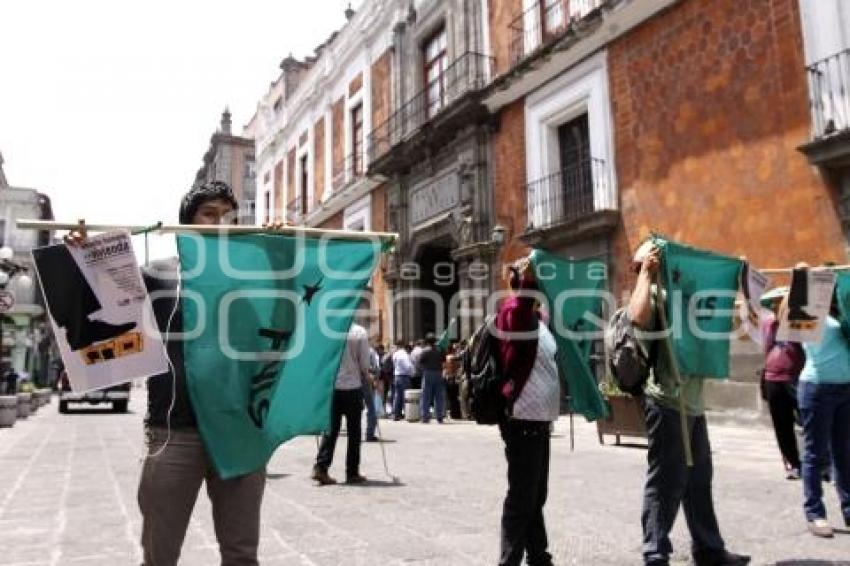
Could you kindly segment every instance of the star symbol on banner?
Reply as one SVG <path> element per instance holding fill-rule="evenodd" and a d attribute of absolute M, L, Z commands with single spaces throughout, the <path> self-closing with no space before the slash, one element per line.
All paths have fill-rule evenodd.
<path fill-rule="evenodd" d="M 302 298 L 303 302 L 309 306 L 316 293 L 322 288 L 321 285 L 323 278 L 319 278 L 317 282 L 312 285 L 303 285 L 304 290 L 304 294 Z"/>

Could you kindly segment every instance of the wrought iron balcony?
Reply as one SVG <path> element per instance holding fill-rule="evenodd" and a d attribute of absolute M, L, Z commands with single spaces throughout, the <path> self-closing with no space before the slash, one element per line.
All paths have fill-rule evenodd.
<path fill-rule="evenodd" d="M 373 162 L 386 153 L 394 146 L 419 130 L 424 125 L 438 116 L 467 94 L 481 90 L 487 85 L 492 69 L 493 61 L 492 57 L 473 52 L 467 52 L 449 65 L 439 77 L 430 83 L 395 112 L 383 123 L 375 127 L 368 137 L 369 161 Z"/>
<path fill-rule="evenodd" d="M 850 129 L 850 50 L 846 50 L 814 63 L 807 68 L 809 83 L 812 117 L 813 139 L 820 139 Z"/>
<path fill-rule="evenodd" d="M 333 165 L 332 191 L 335 194 L 342 190 L 346 187 L 361 179 L 365 176 L 365 164 L 363 151 L 350 154 Z"/>
<path fill-rule="evenodd" d="M 605 211 L 615 211 L 617 206 L 612 173 L 609 165 L 603 160 L 590 158 L 571 165 L 559 171 L 533 181 L 527 185 L 528 205 L 528 223 L 527 232 L 539 231 L 588 218 L 595 213 Z"/>
<path fill-rule="evenodd" d="M 527 57 L 532 55 L 540 49 L 564 37 L 582 20 L 596 13 L 597 10 L 607 4 L 610 0 L 539 0 L 513 20 L 509 26 L 511 39 L 510 48 L 510 63 L 512 67 Z"/>

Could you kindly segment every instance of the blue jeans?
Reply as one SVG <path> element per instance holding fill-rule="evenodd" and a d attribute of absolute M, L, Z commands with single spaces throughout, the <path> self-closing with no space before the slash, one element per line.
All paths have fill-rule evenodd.
<path fill-rule="evenodd" d="M 822 500 L 823 494 L 821 482 L 821 474 L 830 464 L 831 452 L 835 475 L 834 480 L 844 518 L 850 520 L 850 384 L 818 384 L 802 381 L 798 384 L 798 399 L 804 434 L 804 447 L 802 461 L 802 476 L 804 491 L 804 510 L 807 521 L 826 517 L 826 509 Z"/>
<path fill-rule="evenodd" d="M 375 398 L 371 387 L 369 383 L 364 382 L 362 385 L 362 392 L 364 401 L 366 406 L 367 416 L 366 440 L 375 438 L 375 431 L 377 423 L 377 418 L 375 402 Z"/>
<path fill-rule="evenodd" d="M 441 423 L 445 416 L 445 383 L 442 377 L 442 372 L 438 370 L 423 370 L 422 385 L 422 395 L 420 400 L 421 418 L 423 423 L 427 423 L 430 418 L 430 408 L 433 403 L 435 410 L 436 417 Z"/>
<path fill-rule="evenodd" d="M 404 408 L 404 398 L 405 390 L 410 386 L 410 376 L 406 375 L 396 375 L 394 378 L 393 401 L 393 414 L 395 419 L 402 419 Z"/>

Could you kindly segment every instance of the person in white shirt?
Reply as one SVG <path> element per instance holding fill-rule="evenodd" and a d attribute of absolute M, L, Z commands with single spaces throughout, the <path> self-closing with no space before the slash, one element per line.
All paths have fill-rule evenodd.
<path fill-rule="evenodd" d="M 393 406 L 393 420 L 397 421 L 403 419 L 404 397 L 405 390 L 410 386 L 410 381 L 414 371 L 414 365 L 409 352 L 404 343 L 400 341 L 397 349 L 392 358 L 394 369 Z"/>
<path fill-rule="evenodd" d="M 362 387 L 368 376 L 371 366 L 371 354 L 367 330 L 359 324 L 353 323 L 349 331 L 337 374 L 332 402 L 331 431 L 323 436 L 311 477 L 321 485 L 329 485 L 337 482 L 328 474 L 341 426 L 341 420 L 345 415 L 348 440 L 346 459 L 346 483 L 363 483 L 367 479 L 359 474 L 361 438 L 361 419 L 364 405 Z"/>

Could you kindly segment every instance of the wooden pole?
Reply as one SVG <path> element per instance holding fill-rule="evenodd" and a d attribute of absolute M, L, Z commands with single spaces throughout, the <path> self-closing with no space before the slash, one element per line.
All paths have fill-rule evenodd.
<path fill-rule="evenodd" d="M 242 225 L 163 225 L 151 231 L 161 233 L 188 233 L 229 235 L 248 234 L 274 234 L 297 235 L 352 240 L 372 240 L 377 239 L 394 241 L 398 239 L 398 233 L 324 229 L 301 226 L 285 226 L 278 228 Z M 16 219 L 16 228 L 48 231 L 57 230 L 71 230 L 78 229 L 81 225 L 77 222 L 70 223 L 66 222 L 26 219 Z M 104 232 L 114 230 L 128 230 L 132 232 L 138 232 L 148 230 L 152 226 L 132 225 L 102 224 L 84 223 L 85 228 L 89 231 L 96 232 Z"/>

